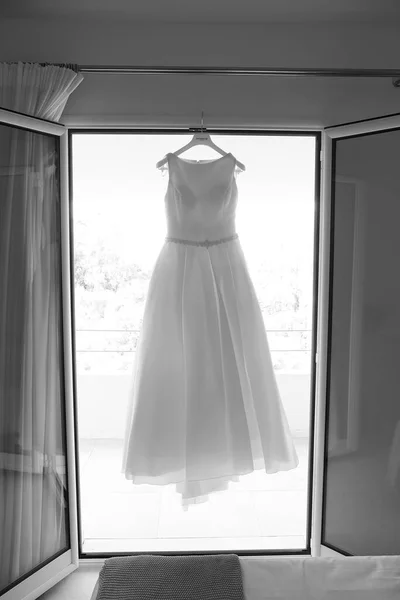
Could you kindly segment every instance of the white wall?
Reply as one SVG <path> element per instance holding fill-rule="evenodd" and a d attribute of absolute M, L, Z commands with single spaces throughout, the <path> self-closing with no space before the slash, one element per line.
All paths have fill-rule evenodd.
<path fill-rule="evenodd" d="M 216 24 L 164 24 L 152 25 L 128 23 L 10 19 L 0 22 L 0 60 L 75 62 L 79 64 L 114 64 L 192 66 L 238 66 L 328 68 L 400 68 L 400 27 L 395 25 L 281 24 L 258 25 Z M 129 122 L 144 125 L 196 124 L 203 109 L 209 126 L 319 126 L 396 112 L 400 106 L 400 92 L 391 85 L 390 79 L 318 79 L 263 77 L 88 75 L 67 104 L 65 120 L 97 123 L 107 121 L 112 124 Z"/>
<path fill-rule="evenodd" d="M 109 21 L 77 21 L 65 19 L 59 20 L 2 19 L 0 31 L 2 60 L 47 60 L 89 63 L 167 65 L 207 65 L 309 67 L 399 68 L 400 41 L 399 36 L 399 25 L 365 24 L 354 25 L 326 24 L 223 24 L 150 24 Z"/>

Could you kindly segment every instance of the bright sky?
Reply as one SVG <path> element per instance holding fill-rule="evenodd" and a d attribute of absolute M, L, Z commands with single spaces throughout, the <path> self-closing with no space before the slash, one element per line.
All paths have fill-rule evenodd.
<path fill-rule="evenodd" d="M 167 177 L 155 168 L 155 163 L 168 152 L 174 152 L 189 141 L 191 135 L 128 134 L 75 134 L 73 139 L 74 211 L 75 224 L 80 220 L 91 224 L 85 236 L 87 242 L 95 241 L 100 233 L 116 251 L 146 268 L 152 267 L 166 235 L 164 205 Z M 314 183 L 315 137 L 301 136 L 225 135 L 212 137 L 216 144 L 235 156 L 246 165 L 246 171 L 238 176 L 239 199 L 237 219 L 237 227 L 248 262 L 260 260 L 260 256 L 295 264 L 299 261 L 310 261 L 313 243 Z M 208 147 L 198 146 L 181 155 L 186 158 L 215 159 L 220 155 Z"/>

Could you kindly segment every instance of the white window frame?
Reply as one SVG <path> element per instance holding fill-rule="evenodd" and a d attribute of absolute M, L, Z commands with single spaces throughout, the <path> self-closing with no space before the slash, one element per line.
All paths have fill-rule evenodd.
<path fill-rule="evenodd" d="M 312 510 L 312 531 L 311 548 L 312 556 L 333 557 L 342 557 L 346 555 L 322 544 L 323 501 L 326 429 L 326 402 L 328 355 L 328 328 L 330 280 L 331 236 L 332 166 L 332 141 L 337 139 L 400 128 L 400 115 L 393 115 L 388 117 L 380 117 L 326 128 L 322 130 L 321 171 L 321 189 L 320 204 L 321 208 L 320 223 L 318 307 L 317 328 L 317 354 L 315 414 L 314 449 L 314 466 Z M 347 441 L 351 448 L 358 433 L 353 427 L 351 440 Z M 350 420 L 354 426 L 353 415 L 354 406 L 349 405 L 349 414 Z"/>
<path fill-rule="evenodd" d="M 330 204 L 326 211 L 323 206 L 324 198 L 323 190 L 324 182 L 324 163 L 322 159 L 324 155 L 324 128 L 318 127 L 289 127 L 285 130 L 281 127 L 264 127 L 260 126 L 259 131 L 276 133 L 276 135 L 291 133 L 298 134 L 312 134 L 321 135 L 321 147 L 319 160 L 320 170 L 319 177 L 320 187 L 314 191 L 319 194 L 320 207 L 319 224 L 319 241 L 318 248 L 319 264 L 317 270 L 318 283 L 317 296 L 317 318 L 315 324 L 317 329 L 316 356 L 319 356 L 318 348 L 320 347 L 318 332 L 320 328 L 320 318 L 323 314 L 321 293 L 323 292 L 325 283 L 329 284 L 329 256 L 322 259 L 322 247 L 326 244 L 329 251 L 329 238 L 326 240 L 326 226 L 329 235 L 330 221 Z M 309 474 L 312 480 L 312 487 L 309 501 L 311 505 L 311 517 L 310 556 L 316 557 L 321 555 L 320 535 L 321 523 L 321 514 L 314 510 L 314 497 L 318 500 L 320 494 L 315 492 L 316 483 L 322 487 L 322 481 L 318 477 L 316 448 L 321 444 L 324 448 L 324 436 L 316 443 L 316 438 L 324 435 L 325 417 L 325 407 L 321 407 L 317 413 L 318 401 L 318 395 L 323 391 L 322 399 L 325 397 L 325 389 L 318 383 L 319 371 L 319 360 L 315 371 L 315 387 L 314 424 L 313 440 L 310 450 L 313 454 L 311 463 L 312 468 Z M 147 131 L 151 129 L 157 130 L 161 128 L 157 125 L 143 127 L 140 123 L 120 123 L 119 119 L 108 122 L 103 118 L 101 123 L 92 123 L 86 119 L 82 120 L 67 116 L 64 122 L 70 131 L 70 135 L 81 130 L 85 132 L 104 130 L 105 134 L 108 130 L 123 131 L 140 131 L 141 128 Z M 102 565 L 105 559 L 96 557 L 91 558 L 83 557 L 79 559 L 79 563 L 83 565 L 98 563 Z M 182 128 L 182 124 L 169 124 L 167 130 Z M 327 269 L 327 282 L 322 281 L 322 267 Z M 308 554 L 286 554 L 283 556 L 301 558 Z M 271 553 L 263 557 L 267 559 L 274 558 L 280 555 Z M 328 223 L 324 225 L 324 217 L 328 216 Z M 227 132 L 237 130 L 233 125 Z M 189 129 L 183 128 L 181 133 L 187 133 Z"/>
<path fill-rule="evenodd" d="M 66 440 L 69 532 L 70 548 L 55 558 L 46 562 L 44 566 L 40 566 L 5 593 L 1 595 L 1 600 L 34 600 L 79 567 L 79 556 L 77 520 L 76 459 L 75 461 L 74 416 L 72 367 L 72 341 L 70 261 L 69 201 L 68 178 L 68 129 L 63 125 L 0 108 L 0 125 L 12 126 L 39 133 L 49 134 L 60 138 L 60 184 L 61 206 L 61 241 L 62 275 L 63 332 L 64 342 L 64 364 L 66 423 Z"/>

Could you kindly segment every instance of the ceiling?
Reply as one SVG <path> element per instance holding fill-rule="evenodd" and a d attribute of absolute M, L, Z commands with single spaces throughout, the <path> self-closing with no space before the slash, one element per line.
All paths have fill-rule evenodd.
<path fill-rule="evenodd" d="M 400 0 L 13 0 L 12 0 L 0 0 L 0 18 L 61 18 L 102 20 L 121 20 L 135 22 L 160 23 L 164 22 L 177 23 L 290 23 L 330 22 L 339 23 L 355 23 L 359 22 L 386 23 L 400 22 Z"/>

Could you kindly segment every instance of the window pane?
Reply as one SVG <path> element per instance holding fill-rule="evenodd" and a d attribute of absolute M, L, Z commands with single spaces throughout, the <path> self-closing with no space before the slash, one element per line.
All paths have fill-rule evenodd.
<path fill-rule="evenodd" d="M 43 563 L 69 547 L 67 520 L 67 497 L 62 345 L 59 176 L 58 169 L 58 139 L 2 125 L 0 129 L 0 425 L 0 593 Z"/>
<path fill-rule="evenodd" d="M 334 260 L 333 267 L 328 416 L 329 420 L 323 537 L 324 543 L 354 555 L 400 554 L 400 404 L 398 397 L 400 382 L 399 358 L 400 328 L 398 257 L 400 252 L 398 229 L 400 213 L 399 197 L 398 158 L 400 146 L 400 131 L 395 130 L 336 141 L 334 184 Z"/>
<path fill-rule="evenodd" d="M 167 234 L 163 199 L 168 178 L 155 169 L 155 163 L 166 153 L 188 142 L 186 135 L 82 134 L 73 135 L 74 235 L 75 243 L 75 297 L 79 435 L 83 552 L 182 550 L 301 549 L 306 547 L 307 490 L 313 305 L 315 140 L 314 136 L 212 136 L 216 144 L 230 151 L 246 164 L 246 172 L 238 176 L 239 200 L 237 227 L 261 307 L 280 390 L 300 460 L 299 468 L 270 476 L 257 472 L 243 478 L 223 493 L 211 495 L 208 502 L 183 511 L 173 486 L 132 485 L 121 473 L 123 436 L 136 347 L 141 328 L 144 304 L 153 266 Z M 210 158 L 210 150 L 203 148 L 201 158 Z"/>

